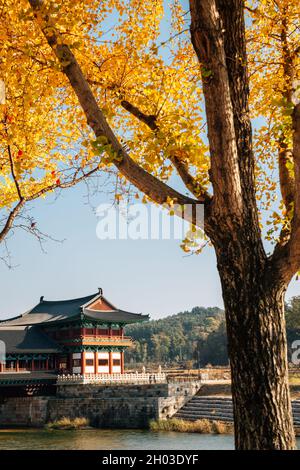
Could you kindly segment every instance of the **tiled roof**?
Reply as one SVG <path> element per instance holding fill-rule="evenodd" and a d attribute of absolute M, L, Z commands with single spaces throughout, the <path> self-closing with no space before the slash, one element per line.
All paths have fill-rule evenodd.
<path fill-rule="evenodd" d="M 84 297 L 69 300 L 47 301 L 42 298 L 36 306 L 22 315 L 6 320 L 0 321 L 0 328 L 7 326 L 22 326 L 44 324 L 69 320 L 74 320 L 82 314 L 88 319 L 92 319 L 109 323 L 130 323 L 142 321 L 149 319 L 149 315 L 143 315 L 124 311 L 116 308 L 102 297 L 102 292 Z M 89 309 L 88 306 L 102 298 L 108 304 L 112 306 L 112 310 L 103 310 Z"/>
<path fill-rule="evenodd" d="M 85 307 L 84 312 L 85 317 L 108 323 L 114 323 L 123 322 L 128 324 L 131 323 L 148 320 L 150 315 L 145 315 L 133 313 L 117 309 L 113 311 L 102 311 L 90 310 Z"/>
<path fill-rule="evenodd" d="M 70 300 L 48 301 L 41 299 L 40 303 L 24 314 L 17 317 L 0 322 L 0 327 L 3 325 L 30 325 L 65 320 L 79 316 L 81 312 L 81 307 L 98 298 L 99 294 L 92 294 L 92 295 Z"/>
<path fill-rule="evenodd" d="M 0 340 L 4 342 L 6 354 L 21 353 L 55 353 L 61 350 L 59 345 L 42 331 L 38 326 L 0 326 Z"/>

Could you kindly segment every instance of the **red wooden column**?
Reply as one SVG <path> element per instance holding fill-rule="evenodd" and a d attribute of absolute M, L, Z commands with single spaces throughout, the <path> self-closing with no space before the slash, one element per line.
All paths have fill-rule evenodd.
<path fill-rule="evenodd" d="M 81 374 L 84 374 L 85 372 L 85 352 L 84 350 L 81 354 Z"/>
<path fill-rule="evenodd" d="M 122 351 L 120 356 L 121 362 L 121 372 L 123 375 L 124 371 L 124 351 Z"/>
<path fill-rule="evenodd" d="M 98 372 L 98 354 L 97 350 L 94 354 L 94 373 L 97 374 Z"/>
<path fill-rule="evenodd" d="M 16 359 L 16 372 L 19 372 L 19 361 L 20 360 Z"/>
<path fill-rule="evenodd" d="M 112 374 L 113 372 L 113 363 L 112 352 L 109 352 L 109 373 Z"/>

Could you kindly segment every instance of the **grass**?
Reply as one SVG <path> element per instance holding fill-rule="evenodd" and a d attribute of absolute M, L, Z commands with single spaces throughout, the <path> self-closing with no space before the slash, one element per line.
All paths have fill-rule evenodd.
<path fill-rule="evenodd" d="M 89 427 L 90 424 L 88 419 L 83 417 L 79 417 L 72 419 L 65 417 L 62 418 L 48 423 L 46 426 L 47 429 L 51 429 L 70 430 L 75 430 L 84 428 Z"/>
<path fill-rule="evenodd" d="M 233 432 L 233 424 L 227 423 L 220 421 L 212 421 L 205 419 L 201 419 L 194 421 L 188 421 L 180 419 L 174 418 L 170 418 L 172 419 L 151 421 L 150 424 L 150 431 L 164 431 L 185 432 L 207 434 L 209 433 L 214 434 L 229 434 Z"/>
<path fill-rule="evenodd" d="M 289 381 L 290 385 L 300 385 L 300 377 L 297 373 L 297 375 L 294 375 L 289 377 Z"/>

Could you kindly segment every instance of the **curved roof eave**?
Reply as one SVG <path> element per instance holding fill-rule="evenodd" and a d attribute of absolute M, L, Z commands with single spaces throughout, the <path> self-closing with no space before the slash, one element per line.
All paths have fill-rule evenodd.
<path fill-rule="evenodd" d="M 83 311 L 85 318 L 106 322 L 104 323 L 132 323 L 149 320 L 149 315 L 145 315 L 129 312 L 122 310 L 118 309 L 113 311 L 102 311 L 90 310 L 86 308 Z"/>

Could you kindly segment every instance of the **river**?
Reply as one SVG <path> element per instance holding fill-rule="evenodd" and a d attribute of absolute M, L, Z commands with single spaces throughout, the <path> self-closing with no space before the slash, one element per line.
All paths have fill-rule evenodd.
<path fill-rule="evenodd" d="M 182 449 L 191 450 L 220 450 L 233 449 L 233 435 L 227 435 L 200 434 L 186 433 L 164 432 L 153 432 L 146 430 L 114 430 L 92 429 L 70 431 L 35 429 L 23 429 L 15 430 L 0 430 L 0 450 L 21 450 L 25 449 L 46 450 L 130 450 L 142 449 L 149 450 L 178 450 Z M 296 440 L 300 449 L 300 438 Z"/>
<path fill-rule="evenodd" d="M 18 430 L 0 430 L 0 450 L 19 450 L 23 449 L 52 450 L 111 450 L 115 449 L 130 450 L 138 449 L 157 450 L 161 449 L 168 450 L 185 449 L 189 450 L 214 449 L 233 449 L 233 437 L 226 435 L 196 434 L 168 432 L 153 432 L 145 430 L 111 430 L 95 429 L 68 431 L 58 430 L 29 429 L 22 429 Z"/>

